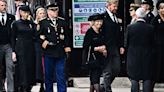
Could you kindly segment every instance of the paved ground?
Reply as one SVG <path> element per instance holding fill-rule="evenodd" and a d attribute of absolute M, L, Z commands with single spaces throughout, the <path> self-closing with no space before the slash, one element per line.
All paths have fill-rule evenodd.
<path fill-rule="evenodd" d="M 67 92 L 89 92 L 89 88 L 80 88 L 68 87 L 67 90 Z M 113 92 L 130 92 L 130 88 L 113 88 Z M 32 92 L 39 92 L 39 86 L 35 86 L 34 88 L 33 86 Z M 164 88 L 159 88 L 157 89 L 156 87 L 154 92 L 164 92 Z M 56 86 L 54 86 L 54 92 L 57 92 Z"/>
<path fill-rule="evenodd" d="M 89 80 L 89 78 L 88 77 L 84 77 L 78 78 L 80 77 L 76 78 L 74 77 L 72 78 L 74 83 L 73 82 L 74 86 L 75 87 L 69 87 L 67 88 L 67 92 L 89 92 L 89 83 L 90 85 Z M 130 92 L 130 87 L 131 85 L 129 79 L 126 77 L 120 77 L 116 78 L 112 84 L 112 88 L 113 92 Z M 159 87 L 156 86 L 156 88 L 154 88 L 154 92 L 164 92 L 164 86 L 163 84 Z M 32 92 L 39 92 L 39 88 L 40 88 L 39 84 L 37 85 L 32 88 Z M 54 86 L 54 92 L 57 92 L 57 88 L 55 83 Z M 102 78 L 101 79 L 102 81 Z"/>

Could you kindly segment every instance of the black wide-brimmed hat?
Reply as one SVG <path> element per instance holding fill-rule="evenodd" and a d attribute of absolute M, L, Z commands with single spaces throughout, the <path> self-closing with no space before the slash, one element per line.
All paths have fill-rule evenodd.
<path fill-rule="evenodd" d="M 103 19 L 103 16 L 101 14 L 97 13 L 94 14 L 90 16 L 89 15 L 88 21 L 101 20 Z"/>
<path fill-rule="evenodd" d="M 46 8 L 50 10 L 54 10 L 55 11 L 59 9 L 59 5 L 58 7 L 57 3 L 52 3 L 54 4 L 47 5 L 47 7 Z"/>
<path fill-rule="evenodd" d="M 21 5 L 19 8 L 19 10 L 26 11 L 26 12 L 30 12 L 30 10 L 29 6 L 25 5 Z"/>
<path fill-rule="evenodd" d="M 156 8 L 159 9 L 160 4 L 163 3 L 164 3 L 164 0 L 159 0 L 156 5 Z"/>

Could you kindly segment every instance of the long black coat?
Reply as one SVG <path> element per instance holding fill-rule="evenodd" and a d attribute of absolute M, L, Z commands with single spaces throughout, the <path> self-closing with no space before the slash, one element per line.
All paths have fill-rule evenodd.
<path fill-rule="evenodd" d="M 83 47 L 83 56 L 82 54 L 83 59 L 83 63 L 87 63 L 85 62 L 88 57 L 90 61 L 91 60 L 94 60 L 94 58 L 92 54 L 91 53 L 94 53 L 96 60 L 100 61 L 98 62 L 96 63 L 98 64 L 94 64 L 99 67 L 99 68 L 102 67 L 103 63 L 104 65 L 104 58 L 105 58 L 102 53 L 95 51 L 94 50 L 95 47 L 105 45 L 105 42 L 104 37 L 100 31 L 100 33 L 96 33 L 93 29 L 92 27 L 88 29 L 84 38 Z M 90 45 L 91 47 L 90 54 L 91 54 L 89 58 L 88 55 L 89 49 Z"/>
<path fill-rule="evenodd" d="M 120 51 L 120 47 L 123 47 L 123 31 L 121 31 L 121 28 L 120 23 L 117 23 L 113 22 L 113 21 L 107 12 L 103 13 L 103 18 L 104 16 L 103 20 L 102 33 L 104 36 L 105 42 L 107 49 L 107 53 L 108 55 L 104 65 L 104 71 L 106 71 L 112 74 L 112 76 L 117 76 L 120 71 L 121 66 Z M 117 19 L 116 19 L 117 21 L 119 20 Z"/>
<path fill-rule="evenodd" d="M 115 55 L 119 55 L 119 48 L 122 47 L 123 47 L 123 35 L 121 29 L 120 23 L 116 23 L 112 21 L 114 20 L 112 20 L 107 12 L 105 12 L 104 14 L 103 12 L 104 19 L 103 19 L 102 34 L 103 34 L 105 38 L 105 42 L 107 46 L 108 56 L 111 55 L 109 56 Z"/>
<path fill-rule="evenodd" d="M 157 82 L 164 82 L 164 20 L 163 22 L 161 18 L 158 14 L 152 21 L 153 26 L 154 24 L 155 32 L 155 61 L 154 66 L 155 72 L 154 70 L 155 75 L 154 73 Z"/>
<path fill-rule="evenodd" d="M 130 78 L 134 80 L 143 80 L 152 79 L 152 69 L 153 69 L 152 65 L 153 59 L 152 61 L 153 51 L 153 38 L 154 40 L 153 31 L 153 27 L 150 25 L 142 21 L 137 21 L 136 23 L 129 25 L 128 24 L 127 31 L 128 32 L 127 39 L 127 71 Z"/>
<path fill-rule="evenodd" d="M 16 79 L 16 86 L 28 86 L 34 83 L 35 81 L 35 46 L 34 42 L 35 34 L 34 25 L 32 21 L 24 20 L 20 19 L 20 20 L 14 22 L 12 26 L 11 40 L 11 44 L 12 46 L 13 52 L 15 52 L 17 56 L 16 74 L 15 73 Z"/>

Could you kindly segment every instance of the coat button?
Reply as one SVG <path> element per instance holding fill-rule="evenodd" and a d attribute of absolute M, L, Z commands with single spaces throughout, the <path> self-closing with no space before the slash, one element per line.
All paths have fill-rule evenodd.
<path fill-rule="evenodd" d="M 59 41 L 56 42 L 59 43 Z"/>
<path fill-rule="evenodd" d="M 55 34 L 58 35 L 58 33 Z"/>

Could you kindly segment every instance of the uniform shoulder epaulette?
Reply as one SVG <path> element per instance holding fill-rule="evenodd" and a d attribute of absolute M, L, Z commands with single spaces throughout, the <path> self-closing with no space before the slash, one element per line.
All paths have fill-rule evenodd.
<path fill-rule="evenodd" d="M 57 17 L 60 19 L 65 20 L 63 17 Z"/>

